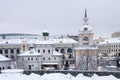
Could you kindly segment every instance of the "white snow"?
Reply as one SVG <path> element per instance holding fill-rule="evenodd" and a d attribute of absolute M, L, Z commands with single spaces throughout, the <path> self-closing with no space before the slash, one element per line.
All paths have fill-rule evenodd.
<path fill-rule="evenodd" d="M 77 47 L 73 49 L 78 50 L 92 50 L 97 49 L 99 48 L 93 47 L 89 47 L 85 46 L 87 47 Z"/>
<path fill-rule="evenodd" d="M 44 65 L 57 65 L 59 63 L 41 63 Z"/>
<path fill-rule="evenodd" d="M 33 49 L 33 50 L 26 51 L 18 55 L 19 56 L 40 56 L 41 54 L 37 52 Z"/>
<path fill-rule="evenodd" d="M 22 69 L 8 69 L 0 71 L 3 73 L 1 74 L 12 74 L 15 73 L 13 74 L 19 73 L 23 73 L 24 70 Z"/>
<path fill-rule="evenodd" d="M 99 43 L 99 44 L 103 44 L 116 43 L 120 43 L 120 38 L 110 38 L 108 39 L 103 40 L 105 41 Z"/>
<path fill-rule="evenodd" d="M 6 57 L 0 54 L 0 61 L 6 61 L 11 60 Z"/>
<path fill-rule="evenodd" d="M 62 38 L 60 39 L 51 39 L 47 40 L 35 39 L 0 39 L 0 44 L 3 45 L 7 45 L 5 44 L 9 45 L 7 44 L 14 44 L 16 45 L 19 44 L 17 45 L 25 43 L 28 44 L 75 44 L 78 42 L 74 40 L 69 38 Z"/>
<path fill-rule="evenodd" d="M 13 74 L 8 73 L 4 74 L 0 74 L 0 80 L 120 80 L 111 75 L 107 76 L 99 76 L 95 74 L 91 77 L 84 76 L 83 74 L 79 74 L 75 77 L 70 74 L 69 73 L 65 75 L 66 74 L 58 73 L 53 73 L 41 75 L 35 74 L 33 73 L 29 75 L 21 74 Z"/>

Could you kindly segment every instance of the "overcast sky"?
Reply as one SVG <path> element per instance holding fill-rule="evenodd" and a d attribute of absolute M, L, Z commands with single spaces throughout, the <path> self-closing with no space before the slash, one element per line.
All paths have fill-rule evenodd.
<path fill-rule="evenodd" d="M 87 8 L 87 12 L 89 19 L 89 24 L 93 29 L 95 34 L 94 34 L 96 38 L 100 36 L 105 37 L 109 37 L 113 32 L 120 31 L 120 0 L 0 0 L 0 33 L 30 33 L 41 34 L 44 29 L 47 29 L 50 33 L 51 35 L 58 34 L 63 34 L 67 35 L 68 34 L 78 34 L 79 29 L 82 27 L 83 23 L 82 18 L 83 20 L 84 13 L 84 9 Z"/>

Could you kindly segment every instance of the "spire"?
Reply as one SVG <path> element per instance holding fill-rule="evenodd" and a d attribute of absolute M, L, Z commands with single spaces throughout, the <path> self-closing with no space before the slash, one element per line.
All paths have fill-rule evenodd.
<path fill-rule="evenodd" d="M 87 14 L 87 10 L 85 8 L 85 12 L 83 20 L 84 22 L 83 26 L 84 25 L 88 25 L 88 21 Z"/>
<path fill-rule="evenodd" d="M 85 8 L 85 13 L 84 18 L 87 18 L 87 12 Z"/>

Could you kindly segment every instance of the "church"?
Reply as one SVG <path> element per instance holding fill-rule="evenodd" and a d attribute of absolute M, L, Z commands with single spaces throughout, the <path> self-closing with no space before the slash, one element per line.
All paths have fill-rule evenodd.
<path fill-rule="evenodd" d="M 97 52 L 98 48 L 93 45 L 93 36 L 94 34 L 92 29 L 89 25 L 88 23 L 88 19 L 86 10 L 85 9 L 85 14 L 83 20 L 84 22 L 82 27 L 79 31 L 78 38 L 78 46 L 74 48 L 76 59 L 75 68 L 78 70 L 97 70 Z"/>

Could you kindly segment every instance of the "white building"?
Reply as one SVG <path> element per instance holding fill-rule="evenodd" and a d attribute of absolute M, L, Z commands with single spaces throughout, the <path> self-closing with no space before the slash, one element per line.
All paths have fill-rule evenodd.
<path fill-rule="evenodd" d="M 17 67 L 18 69 L 31 70 L 37 70 L 41 69 L 41 54 L 40 54 L 33 49 L 32 49 L 28 51 L 26 51 L 18 55 L 17 62 Z"/>
<path fill-rule="evenodd" d="M 0 70 L 9 69 L 11 68 L 11 60 L 0 54 Z"/>
<path fill-rule="evenodd" d="M 107 39 L 106 39 L 98 44 L 99 51 L 99 55 L 97 56 L 101 57 L 99 59 L 99 65 L 104 67 L 109 66 L 116 66 L 120 67 L 120 58 L 119 60 L 120 54 L 120 38 L 109 38 Z"/>

